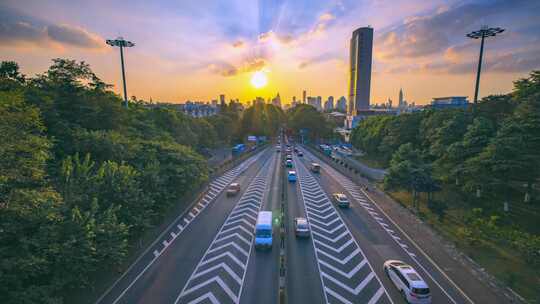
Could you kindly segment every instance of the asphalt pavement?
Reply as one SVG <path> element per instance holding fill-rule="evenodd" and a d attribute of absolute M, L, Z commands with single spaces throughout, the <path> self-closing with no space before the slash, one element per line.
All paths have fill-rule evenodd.
<path fill-rule="evenodd" d="M 284 275 L 285 303 L 406 303 L 382 269 L 385 260 L 398 259 L 412 265 L 429 285 L 434 303 L 474 303 L 457 282 L 453 281 L 436 262 L 432 259 L 355 183 L 305 149 L 303 158 L 294 153 L 294 166 L 298 179 L 295 183 L 287 181 L 282 155 L 273 148 L 267 148 L 214 180 L 199 202 L 178 217 L 112 286 L 103 295 L 95 304 L 115 303 L 205 303 L 264 304 L 279 303 L 280 271 L 280 251 L 285 254 L 285 270 Z M 273 247 L 269 250 L 255 250 L 253 243 L 256 219 L 259 211 L 272 211 L 274 216 Z M 311 237 L 297 238 L 294 232 L 294 220 L 297 216 L 307 218 L 311 229 Z M 333 192 L 345 193 L 351 201 L 351 208 L 343 209 L 335 206 L 330 199 Z M 232 182 L 240 182 L 242 191 L 234 197 L 227 197 L 224 190 Z M 321 163 L 321 174 L 310 172 L 311 161 Z M 286 210 L 284 219 L 279 217 L 282 204 Z M 280 234 L 280 221 L 285 223 L 284 235 Z"/>

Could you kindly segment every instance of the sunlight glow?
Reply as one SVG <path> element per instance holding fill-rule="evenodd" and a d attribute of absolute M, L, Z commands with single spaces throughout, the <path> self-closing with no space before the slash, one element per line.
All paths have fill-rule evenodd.
<path fill-rule="evenodd" d="M 262 71 L 258 71 L 252 74 L 251 81 L 252 86 L 258 89 L 263 87 L 266 86 L 267 82 L 268 82 L 266 74 Z"/>

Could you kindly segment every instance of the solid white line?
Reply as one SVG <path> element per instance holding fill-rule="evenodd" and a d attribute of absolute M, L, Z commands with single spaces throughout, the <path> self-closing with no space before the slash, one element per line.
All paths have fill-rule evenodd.
<path fill-rule="evenodd" d="M 379 284 L 383 289 L 389 301 L 393 304 L 393 301 L 387 292 L 377 275 L 375 275 L 373 268 L 369 262 L 366 255 L 363 252 L 358 243 L 352 234 L 347 227 L 346 227 L 350 234 L 351 234 L 351 238 L 356 246 L 358 250 L 366 260 L 371 272 L 375 277 Z M 322 286 L 324 291 L 325 285 L 322 277 L 322 273 L 320 268 L 318 252 L 319 252 L 316 247 L 314 238 L 311 238 L 313 246 L 316 250 L 315 251 L 316 259 Z M 311 178 L 317 185 L 322 191 L 321 187 L 316 180 L 309 172 L 305 166 L 302 162 L 300 162 L 302 167 L 301 170 L 304 170 L 306 179 L 308 180 Z M 301 186 L 300 188 L 302 196 L 302 200 L 304 204 L 304 208 L 305 210 L 305 205 L 304 192 Z M 342 223 L 345 223 L 342 218 L 340 214 L 336 211 L 338 217 Z M 326 303 L 329 303 L 328 299 L 328 295 L 324 292 Z M 296 168 L 297 166 L 296 157 L 294 157 L 293 160 Z M 323 195 L 326 196 L 326 194 L 323 190 Z M 300 178 L 300 173 L 298 173 L 298 178 Z"/>
<path fill-rule="evenodd" d="M 105 296 L 109 294 L 113 289 L 135 266 L 158 242 L 173 226 L 177 221 L 181 219 L 184 214 L 183 212 L 177 216 L 166 229 L 161 232 L 158 236 L 139 256 L 128 268 L 102 295 L 96 300 L 95 304 L 99 304 Z M 114 304 L 124 295 L 127 291 L 154 262 L 163 252 L 162 251 L 150 261 L 128 286 L 127 288 L 123 290 L 121 294 L 113 303 Z M 248 167 L 258 159 L 264 154 L 265 149 L 245 161 L 235 168 L 233 170 L 237 169 L 244 164 L 249 163 Z M 231 171 L 229 171 L 224 174 L 231 174 Z M 208 204 L 211 200 L 206 203 Z M 189 221 L 186 223 L 189 224 Z"/>
<path fill-rule="evenodd" d="M 384 292 L 384 289 L 381 287 L 370 300 L 367 304 L 373 304 L 377 302 Z"/>
<path fill-rule="evenodd" d="M 206 260 L 205 259 L 208 253 L 212 250 L 212 246 L 218 241 L 218 238 L 222 232 L 224 227 L 231 224 L 231 222 L 228 222 L 231 215 L 233 211 L 231 211 L 225 220 L 219 231 L 216 234 L 210 245 L 202 256 L 198 264 L 186 282 L 182 290 L 175 300 L 174 304 L 177 304 L 184 295 L 188 293 L 186 289 L 197 272 L 202 265 L 207 264 L 211 260 L 215 260 L 216 257 Z M 242 267 L 244 273 L 242 277 L 242 283 L 240 286 L 240 290 L 238 294 L 241 295 L 241 292 L 247 264 L 249 261 L 249 256 L 251 253 L 251 245 L 248 254 L 248 259 L 246 262 L 246 266 L 235 257 L 229 252 L 225 252 L 224 254 L 220 254 L 218 257 L 227 255 L 233 259 L 237 263 Z M 268 164 L 271 160 L 267 160 L 261 167 L 257 176 L 253 179 L 248 187 L 248 189 L 257 182 L 261 179 L 264 180 L 261 176 L 263 172 L 267 169 Z M 243 218 L 243 219 L 235 221 L 234 222 L 244 221 L 250 225 L 254 230 L 254 226 L 248 222 Z M 235 297 L 232 300 L 236 299 L 234 303 L 238 303 L 239 298 Z M 233 209 L 238 207 L 240 204 L 240 200 Z M 193 291 L 195 287 L 193 287 L 188 290 Z M 221 281 L 218 276 L 213 278 L 216 278 Z M 219 285 L 227 292 L 221 284 Z M 274 159 L 275 156 L 273 156 L 269 159 Z M 264 198 L 264 194 L 261 200 Z"/>
<path fill-rule="evenodd" d="M 401 227 L 397 225 L 397 224 L 364 190 L 360 189 L 360 190 L 393 225 L 416 247 L 432 265 L 436 268 L 461 295 L 471 303 L 475 304 L 457 285 L 434 261 L 430 258 L 410 236 L 403 231 Z M 415 255 L 411 255 L 409 252 L 404 249 L 411 257 L 423 270 L 443 292 L 453 303 L 457 303 L 446 291 L 418 261 Z M 339 178 L 335 175 L 339 174 L 342 175 L 345 179 L 349 178 L 345 176 L 331 168 L 333 170 L 338 174 L 331 175 L 337 180 Z M 384 226 L 388 228 L 388 225 L 384 223 L 379 223 Z"/>
<path fill-rule="evenodd" d="M 327 287 L 325 287 L 325 291 L 329 294 L 337 299 L 343 303 L 348 304 L 354 304 L 346 299 L 336 292 Z"/>

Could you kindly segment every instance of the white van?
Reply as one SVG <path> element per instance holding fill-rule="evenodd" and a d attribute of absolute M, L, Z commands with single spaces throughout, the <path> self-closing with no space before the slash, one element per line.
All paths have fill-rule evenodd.
<path fill-rule="evenodd" d="M 406 299 L 408 303 L 417 304 L 431 304 L 431 295 L 430 290 L 427 284 L 415 270 L 410 265 L 398 260 L 389 260 L 384 263 L 383 268 L 390 279 Z"/>
<path fill-rule="evenodd" d="M 255 248 L 258 249 L 260 248 L 265 249 L 272 249 L 272 237 L 273 233 L 272 226 L 272 211 L 261 211 L 258 215 L 255 230 Z"/>

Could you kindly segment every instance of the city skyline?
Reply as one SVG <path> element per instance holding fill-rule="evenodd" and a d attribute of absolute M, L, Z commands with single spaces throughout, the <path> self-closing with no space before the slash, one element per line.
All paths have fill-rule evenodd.
<path fill-rule="evenodd" d="M 135 2 L 128 7 L 119 4 L 96 1 L 91 3 L 25 1 L 24 5 L 17 1 L 7 0 L 1 6 L 0 55 L 3 60 L 14 60 L 20 64 L 22 72 L 30 76 L 45 72 L 53 57 L 69 58 L 86 61 L 105 82 L 113 84 L 115 93 L 123 94 L 118 51 L 106 45 L 105 40 L 121 36 L 137 44 L 125 52 L 128 95 L 147 100 L 182 102 L 189 100 L 211 101 L 221 94 L 247 102 L 258 96 L 271 99 L 279 92 L 284 104 L 290 103 L 293 96 L 302 96 L 303 89 L 314 96 L 348 96 L 348 70 L 349 40 L 353 29 L 370 25 L 375 29 L 371 89 L 371 102 L 376 103 L 396 96 L 396 92 L 401 86 L 407 93 L 407 99 L 420 104 L 429 103 L 433 97 L 455 95 L 472 97 L 479 44 L 465 37 L 466 33 L 485 24 L 507 28 L 505 33 L 487 42 L 480 96 L 510 92 L 514 79 L 526 76 L 529 71 L 540 66 L 540 22 L 534 15 L 540 5 L 531 1 L 412 1 L 396 3 L 381 1 L 340 1 L 328 3 L 324 1 L 261 1 L 248 4 L 242 1 L 232 1 L 225 6 L 208 1 L 180 4 Z M 267 74 L 269 84 L 260 90 L 249 85 L 251 74 L 262 69 Z M 118 11 L 123 11 L 122 21 L 117 16 Z"/>

